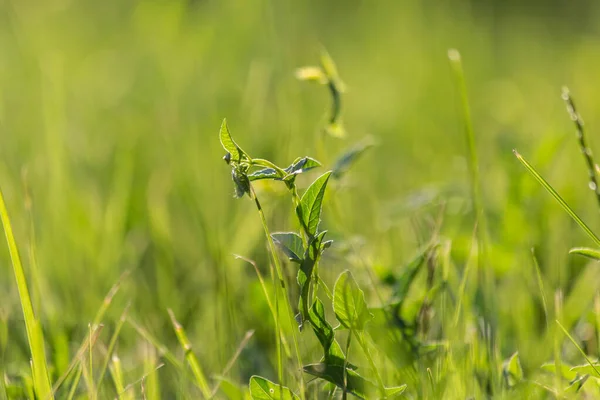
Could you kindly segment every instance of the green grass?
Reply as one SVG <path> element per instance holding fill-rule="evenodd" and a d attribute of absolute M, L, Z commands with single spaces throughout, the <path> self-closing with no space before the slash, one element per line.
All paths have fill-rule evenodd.
<path fill-rule="evenodd" d="M 100 2 L 61 0 L 34 2 L 0 0 L 0 212 L 8 246 L 0 246 L 0 399 L 208 398 L 243 399 L 250 395 L 310 399 L 392 396 L 394 390 L 414 399 L 599 397 L 597 367 L 600 359 L 598 197 L 596 161 L 588 149 L 597 151 L 600 122 L 599 27 L 600 7 L 591 1 L 578 4 L 456 1 L 434 5 L 424 2 L 305 2 L 256 0 L 251 2 L 179 1 Z M 298 157 L 311 157 L 322 165 L 298 175 L 292 186 L 274 179 L 252 181 L 252 198 L 236 199 L 218 133 L 225 116 L 236 142 L 259 168 L 290 165 Z M 324 229 L 333 243 L 320 253 L 310 246 Z M 296 259 L 277 245 L 285 240 Z"/>

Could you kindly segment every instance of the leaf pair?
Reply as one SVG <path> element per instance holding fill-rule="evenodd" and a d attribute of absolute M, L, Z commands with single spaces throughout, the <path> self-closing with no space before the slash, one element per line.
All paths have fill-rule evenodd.
<path fill-rule="evenodd" d="M 284 169 L 277 170 L 271 167 L 264 168 L 256 171 L 248 175 L 250 181 L 266 179 L 282 180 L 288 182 L 293 181 L 298 174 L 303 173 L 317 167 L 321 167 L 321 163 L 310 157 L 299 157 L 289 166 Z"/>

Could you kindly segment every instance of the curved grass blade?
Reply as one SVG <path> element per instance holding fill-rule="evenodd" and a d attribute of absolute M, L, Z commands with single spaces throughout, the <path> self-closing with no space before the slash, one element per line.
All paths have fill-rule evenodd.
<path fill-rule="evenodd" d="M 182 347 L 185 353 L 185 357 L 189 364 L 198 385 L 204 398 L 208 398 L 211 396 L 211 392 L 208 383 L 196 356 L 192 350 L 192 346 L 181 324 L 176 319 L 174 314 L 171 309 L 167 309 L 168 313 L 172 322 L 175 332 Z"/>
<path fill-rule="evenodd" d="M 30 296 L 24 271 L 15 241 L 11 223 L 2 192 L 0 189 L 0 217 L 5 233 L 13 268 L 26 327 L 28 341 L 31 354 L 34 389 L 37 397 L 43 399 L 49 398 L 53 400 L 52 389 L 48 372 L 45 350 L 44 338 L 41 325 L 34 312 Z"/>
<path fill-rule="evenodd" d="M 512 150 L 517 158 L 534 178 L 545 188 L 580 227 L 599 247 L 600 245 L 600 239 L 594 233 L 572 209 L 547 181 L 537 172 L 535 168 L 531 165 L 515 150 Z"/>
<path fill-rule="evenodd" d="M 597 367 L 589 358 L 583 350 L 577 343 L 575 340 L 563 326 L 557 319 L 556 322 L 561 329 L 577 349 L 582 355 L 595 372 L 596 376 L 600 377 L 600 372 Z"/>
<path fill-rule="evenodd" d="M 600 250 L 584 247 L 578 247 L 576 248 L 572 248 L 569 252 L 569 254 L 576 254 L 580 255 L 596 260 L 600 260 Z"/>

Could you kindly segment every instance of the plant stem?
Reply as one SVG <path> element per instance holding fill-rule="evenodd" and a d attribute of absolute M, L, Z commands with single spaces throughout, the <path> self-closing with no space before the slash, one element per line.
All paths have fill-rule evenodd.
<path fill-rule="evenodd" d="M 596 169 L 597 167 L 594 160 L 592 151 L 587 142 L 585 134 L 584 122 L 579 113 L 578 113 L 573 100 L 567 87 L 564 87 L 562 93 L 562 97 L 566 104 L 567 110 L 576 127 L 578 143 L 579 143 L 580 150 L 584 157 L 588 171 L 589 187 L 594 193 L 599 206 L 600 206 L 600 188 L 596 176 Z"/>
<path fill-rule="evenodd" d="M 281 329 L 278 313 L 278 295 L 280 290 L 282 290 L 289 321 L 292 327 L 292 336 L 300 372 L 303 366 L 296 334 L 292 307 L 288 297 L 282 268 L 274 242 L 271 236 L 265 216 L 255 191 L 252 185 L 250 185 L 250 190 L 256 205 L 269 246 L 269 252 L 273 261 L 279 282 L 275 286 L 275 295 L 276 327 L 278 334 L 277 338 L 278 346 L 278 369 L 280 384 L 283 384 L 283 358 L 281 352 L 281 337 L 283 333 Z M 300 374 L 300 385 L 302 398 L 304 398 L 305 388 L 305 382 L 302 374 Z"/>

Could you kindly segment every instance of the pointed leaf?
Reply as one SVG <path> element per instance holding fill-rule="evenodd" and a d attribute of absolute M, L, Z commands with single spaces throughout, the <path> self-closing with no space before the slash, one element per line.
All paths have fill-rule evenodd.
<path fill-rule="evenodd" d="M 302 197 L 300 203 L 296 208 L 296 212 L 300 220 L 309 234 L 310 235 L 314 235 L 317 231 L 320 221 L 321 209 L 327 183 L 331 174 L 330 170 L 315 180 L 305 192 Z"/>
<path fill-rule="evenodd" d="M 292 392 L 289 388 L 279 385 L 259 376 L 252 376 L 250 379 L 250 392 L 252 400 L 299 400 L 299 397 Z"/>
<path fill-rule="evenodd" d="M 291 165 L 284 169 L 288 174 L 297 174 L 302 173 L 314 168 L 321 166 L 321 163 L 314 159 L 310 157 L 302 157 L 296 159 Z"/>
<path fill-rule="evenodd" d="M 597 363 L 592 366 L 588 364 L 581 365 L 579 366 L 575 366 L 570 369 L 570 371 L 576 372 L 578 374 L 588 374 L 596 377 L 600 377 L 600 376 L 597 371 L 600 367 L 600 363 Z"/>
<path fill-rule="evenodd" d="M 227 124 L 226 119 L 223 119 L 220 130 L 220 141 L 223 147 L 227 152 L 231 154 L 231 158 L 233 161 L 240 162 L 246 155 L 244 151 L 238 146 L 232 138 Z"/>
<path fill-rule="evenodd" d="M 575 393 L 579 392 L 579 391 L 587 381 L 589 379 L 590 375 L 585 375 L 581 376 L 577 376 L 574 380 L 570 382 L 570 385 L 566 388 L 564 390 L 565 393 Z"/>
<path fill-rule="evenodd" d="M 357 397 L 363 399 L 371 399 L 377 396 L 378 390 L 377 386 L 372 382 L 364 378 L 356 372 L 350 369 L 346 368 L 346 388 L 347 392 L 352 394 Z M 310 364 L 303 367 L 304 372 L 309 374 L 326 380 L 334 384 L 344 390 L 344 370 L 343 366 L 335 365 L 330 365 L 323 363 L 317 363 L 315 364 Z"/>
<path fill-rule="evenodd" d="M 359 288 L 350 271 L 347 270 L 340 275 L 335 284 L 334 289 L 334 297 L 333 304 L 336 317 L 342 326 L 345 328 L 357 330 L 363 330 L 366 323 L 372 319 L 373 315 L 369 311 L 364 296 L 364 292 Z"/>
<path fill-rule="evenodd" d="M 302 262 L 304 250 L 303 245 L 302 238 L 297 234 L 293 232 L 279 232 L 271 234 L 271 235 L 275 242 L 279 247 L 286 255 L 290 261 L 298 262 L 298 263 Z"/>
<path fill-rule="evenodd" d="M 280 177 L 279 176 L 275 170 L 271 168 L 265 168 L 260 170 L 259 170 L 247 175 L 249 180 L 252 181 L 264 179 L 277 179 Z"/>
<path fill-rule="evenodd" d="M 512 387 L 522 381 L 524 376 L 522 367 L 521 366 L 518 354 L 516 351 L 504 364 L 503 369 L 503 375 L 509 388 Z"/>
<path fill-rule="evenodd" d="M 571 370 L 571 367 L 567 364 L 561 364 L 560 369 L 560 375 L 565 379 L 571 381 L 575 379 L 577 373 Z M 556 374 L 556 367 L 554 362 L 549 362 L 543 364 L 540 368 L 541 370 L 546 371 L 553 374 Z"/>
<path fill-rule="evenodd" d="M 405 383 L 404 385 L 393 387 L 385 388 L 385 392 L 387 400 L 388 399 L 392 399 L 398 397 L 403 394 L 404 391 L 406 390 L 407 386 Z"/>
<path fill-rule="evenodd" d="M 339 344 L 335 339 L 333 329 L 326 319 L 323 304 L 317 297 L 310 310 L 310 313 L 313 330 L 320 342 L 324 350 L 324 358 L 325 364 L 343 366 L 345 362 L 345 356 Z M 354 365 L 347 363 L 348 368 L 353 369 L 357 368 Z"/>
<path fill-rule="evenodd" d="M 344 175 L 349 169 L 360 157 L 366 150 L 374 146 L 373 142 L 364 142 L 356 145 L 339 157 L 336 161 L 333 168 L 332 176 L 334 179 L 338 179 Z"/>
<path fill-rule="evenodd" d="M 583 247 L 578 247 L 576 248 L 572 248 L 569 252 L 569 254 L 576 254 L 584 256 L 592 259 L 599 260 L 600 260 L 600 250 L 596 249 L 589 248 Z"/>

